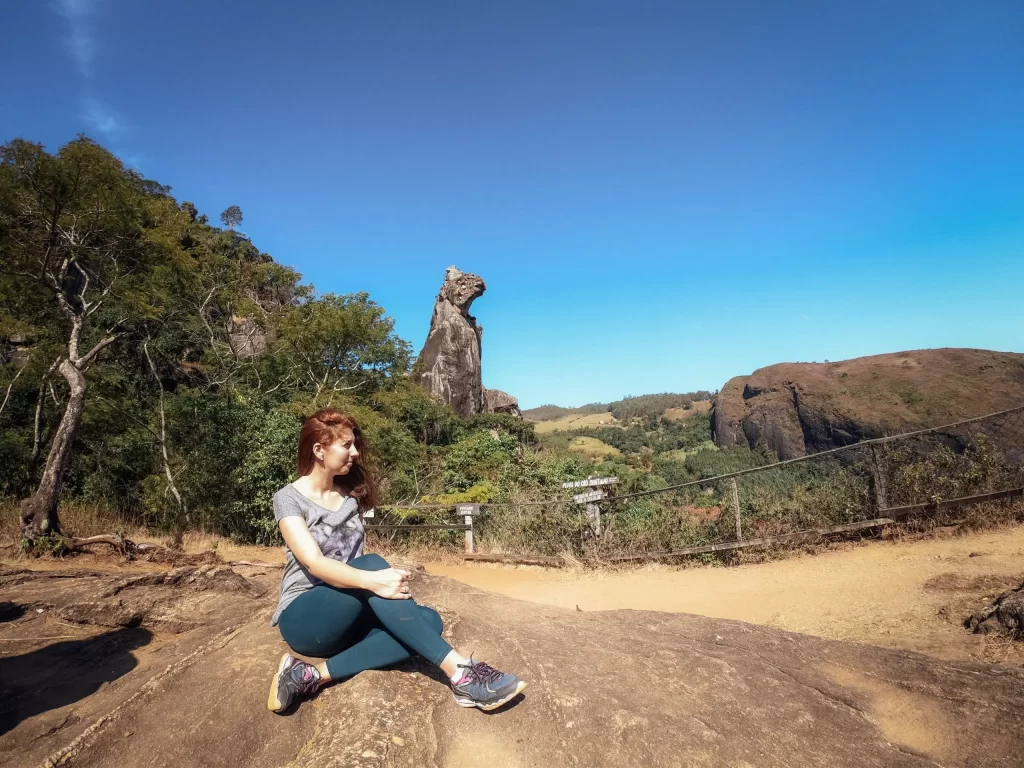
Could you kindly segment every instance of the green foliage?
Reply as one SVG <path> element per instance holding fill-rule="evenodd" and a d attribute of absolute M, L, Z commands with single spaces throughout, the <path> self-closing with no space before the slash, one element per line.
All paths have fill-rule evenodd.
<path fill-rule="evenodd" d="M 355 392 L 360 396 L 369 396 L 398 376 L 408 373 L 411 359 L 411 346 L 393 333 L 393 320 L 365 293 L 342 295 L 328 294 L 287 309 L 277 323 L 277 341 L 270 352 L 279 369 L 284 367 L 283 382 L 289 391 L 304 394 L 311 410 L 336 405 L 349 393 Z"/>
<path fill-rule="evenodd" d="M 421 502 L 425 504 L 440 504 L 444 505 L 467 504 L 476 504 L 485 503 L 492 500 L 494 493 L 494 489 L 488 482 L 476 484 L 464 491 L 423 496 Z"/>
<path fill-rule="evenodd" d="M 771 463 L 775 460 L 741 446 L 727 446 L 715 451 L 700 451 L 687 458 L 685 464 L 686 468 L 698 478 L 709 478 Z"/>
<path fill-rule="evenodd" d="M 419 442 L 428 445 L 444 445 L 454 440 L 463 429 L 462 421 L 450 407 L 437 401 L 422 389 L 405 377 L 395 381 L 392 387 L 378 391 L 371 398 L 372 407 L 399 424 Z"/>
<path fill-rule="evenodd" d="M 274 517 L 272 500 L 274 493 L 294 477 L 294 464 L 297 453 L 298 425 L 295 419 L 280 411 L 271 411 L 265 414 L 254 413 L 247 433 L 253 445 L 230 477 L 236 492 L 229 516 L 219 521 L 217 527 L 221 532 L 258 543 L 275 543 L 281 541 Z"/>
<path fill-rule="evenodd" d="M 538 444 L 538 440 L 534 430 L 533 424 L 511 414 L 501 413 L 484 413 L 470 416 L 465 419 L 465 427 L 471 431 L 484 429 L 489 430 L 498 430 L 516 438 L 523 446 L 534 446 Z"/>
<path fill-rule="evenodd" d="M 632 419 L 660 418 L 666 409 L 673 408 L 689 409 L 695 401 L 711 399 L 713 393 L 706 391 L 698 391 L 687 393 L 666 393 L 635 396 L 629 396 L 619 401 L 610 404 L 609 409 L 614 417 L 622 422 Z"/>
<path fill-rule="evenodd" d="M 593 437 L 628 454 L 641 453 L 645 448 L 656 454 L 676 450 L 695 451 L 710 448 L 710 418 L 708 414 L 699 414 L 681 422 L 659 418 L 649 427 L 636 423 L 623 428 L 613 426 L 577 429 L 566 434 L 576 436 Z"/>
<path fill-rule="evenodd" d="M 519 447 L 518 441 L 510 435 L 500 433 L 496 436 L 487 431 L 475 432 L 446 448 L 442 464 L 444 485 L 448 489 L 456 491 L 465 491 L 476 484 L 491 479 L 507 463 L 511 460 Z"/>

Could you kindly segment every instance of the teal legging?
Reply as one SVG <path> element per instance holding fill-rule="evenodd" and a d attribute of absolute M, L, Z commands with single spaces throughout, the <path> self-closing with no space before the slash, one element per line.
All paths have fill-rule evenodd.
<path fill-rule="evenodd" d="M 286 643 L 299 654 L 327 659 L 326 665 L 331 678 L 335 680 L 352 676 L 364 670 L 384 668 L 408 659 L 416 652 L 437 666 L 453 648 L 441 637 L 442 621 L 437 612 L 410 599 L 385 599 L 365 590 L 337 588 L 321 584 L 308 590 L 290 603 L 279 618 L 279 629 Z M 389 568 L 389 564 L 379 555 L 369 554 L 351 560 L 348 565 L 362 570 L 373 571 Z"/>

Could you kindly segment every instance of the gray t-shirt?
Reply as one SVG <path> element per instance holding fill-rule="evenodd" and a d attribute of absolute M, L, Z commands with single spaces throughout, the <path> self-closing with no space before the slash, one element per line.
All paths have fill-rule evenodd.
<path fill-rule="evenodd" d="M 362 555 L 365 533 L 356 498 L 346 497 L 338 510 L 332 511 L 308 499 L 290 484 L 277 491 L 272 499 L 276 521 L 289 516 L 299 516 L 303 518 L 323 555 L 344 563 Z M 281 583 L 278 607 L 272 618 L 272 625 L 276 626 L 283 610 L 299 595 L 324 582 L 310 574 L 286 546 L 286 563 Z"/>

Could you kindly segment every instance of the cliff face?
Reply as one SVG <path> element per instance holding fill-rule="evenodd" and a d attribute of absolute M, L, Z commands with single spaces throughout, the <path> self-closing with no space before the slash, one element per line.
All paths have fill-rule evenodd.
<path fill-rule="evenodd" d="M 429 334 L 416 363 L 415 381 L 463 416 L 484 412 L 483 391 L 481 373 L 481 343 L 482 329 L 468 312 L 472 302 L 484 293 L 486 287 L 483 279 L 475 275 L 462 272 L 453 266 L 446 270 L 444 282 L 435 302 Z"/>
<path fill-rule="evenodd" d="M 833 363 L 786 363 L 770 366 L 728 381 L 717 397 L 712 416 L 713 437 L 718 445 L 765 445 L 783 460 L 891 433 L 944 424 L 1024 404 L 1024 355 L 972 349 L 935 349 L 880 355 Z"/>

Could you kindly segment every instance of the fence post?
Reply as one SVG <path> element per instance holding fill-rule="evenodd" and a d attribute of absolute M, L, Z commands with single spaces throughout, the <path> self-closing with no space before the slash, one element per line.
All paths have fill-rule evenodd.
<path fill-rule="evenodd" d="M 585 507 L 586 514 L 593 528 L 597 538 L 601 538 L 601 513 L 599 504 L 589 503 Z"/>
<path fill-rule="evenodd" d="M 463 504 L 456 507 L 457 514 L 462 516 L 465 525 L 470 526 L 465 532 L 465 553 L 470 554 L 475 553 L 475 542 L 473 524 L 473 519 L 479 512 L 480 504 Z"/>
<path fill-rule="evenodd" d="M 743 541 L 741 522 L 741 517 L 737 482 L 735 477 L 730 479 L 732 502 L 735 520 L 736 535 L 737 541 Z"/>
<path fill-rule="evenodd" d="M 876 506 L 876 510 L 881 511 L 888 507 L 884 477 L 881 471 L 875 446 L 871 445 L 871 460 L 872 482 L 875 498 Z"/>

